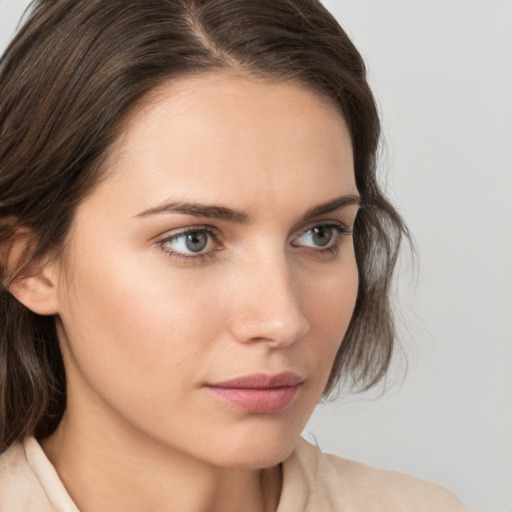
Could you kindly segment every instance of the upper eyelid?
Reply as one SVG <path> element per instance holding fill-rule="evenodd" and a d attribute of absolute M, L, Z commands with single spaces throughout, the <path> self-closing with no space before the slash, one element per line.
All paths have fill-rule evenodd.
<path fill-rule="evenodd" d="M 220 233 L 219 229 L 211 225 L 192 225 L 169 230 L 157 237 L 162 241 L 176 237 L 192 232 L 206 232 L 216 237 L 218 237 Z M 304 233 L 315 227 L 320 226 L 330 225 L 334 226 L 337 225 L 349 231 L 353 228 L 340 220 L 328 219 L 320 219 L 315 221 L 310 221 L 302 227 L 293 230 L 293 236 L 297 236 L 297 233 Z"/>
<path fill-rule="evenodd" d="M 216 238 L 218 238 L 219 233 L 218 229 L 210 225 L 195 225 L 169 230 L 165 232 L 157 237 L 157 242 L 161 243 L 162 242 L 182 236 L 192 232 L 205 232 L 211 235 Z"/>
<path fill-rule="evenodd" d="M 220 230 L 212 225 L 193 225 L 174 229 L 166 232 L 158 237 L 158 243 L 160 243 L 186 234 L 192 232 L 205 232 L 213 236 L 217 241 L 220 237 Z M 310 221 L 302 227 L 295 229 L 290 237 L 292 239 L 297 237 L 318 226 L 338 226 L 345 230 L 349 233 L 352 232 L 352 226 L 339 220 L 329 219 L 319 219 L 315 221 Z"/>
<path fill-rule="evenodd" d="M 318 221 L 313 221 L 307 224 L 298 230 L 299 235 L 294 235 L 293 239 L 294 238 L 301 235 L 306 233 L 312 229 L 319 226 L 324 226 L 339 227 L 348 233 L 351 233 L 353 228 L 345 223 L 339 220 L 320 220 Z"/>

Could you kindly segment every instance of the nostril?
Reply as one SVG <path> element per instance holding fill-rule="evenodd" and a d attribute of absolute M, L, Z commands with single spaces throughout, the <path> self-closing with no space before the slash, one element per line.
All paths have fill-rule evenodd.
<path fill-rule="evenodd" d="M 286 257 L 281 251 L 271 251 L 267 250 L 250 259 L 238 275 L 230 299 L 233 307 L 232 312 L 231 330 L 234 337 L 241 342 L 265 342 L 283 346 L 293 343 L 305 335 L 310 329 L 309 320 L 304 313 L 301 290 L 297 288 L 299 281 L 293 279 Z"/>
<path fill-rule="evenodd" d="M 250 313 L 247 310 L 243 313 L 239 312 L 232 321 L 231 330 L 234 337 L 237 341 L 245 343 L 262 342 L 271 343 L 276 346 L 287 346 L 302 338 L 310 330 L 310 325 L 307 319 L 297 307 L 295 310 L 285 312 L 274 309 L 273 312 L 253 309 Z"/>

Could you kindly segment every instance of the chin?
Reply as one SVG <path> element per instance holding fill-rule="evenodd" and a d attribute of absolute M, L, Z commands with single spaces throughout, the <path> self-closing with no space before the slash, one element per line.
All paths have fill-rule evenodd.
<path fill-rule="evenodd" d="M 231 453 L 219 458 L 215 465 L 224 469 L 235 470 L 256 470 L 269 468 L 277 466 L 287 458 L 294 448 L 295 444 L 284 451 L 282 447 L 274 450 L 261 449 L 251 450 L 245 449 L 236 453 Z"/>
<path fill-rule="evenodd" d="M 262 428 L 255 432 L 251 430 L 245 433 L 238 432 L 226 439 L 219 440 L 216 450 L 212 455 L 215 460 L 214 464 L 225 469 L 261 469 L 273 467 L 279 464 L 289 456 L 297 444 L 302 429 L 292 429 L 284 431 L 278 428 Z"/>

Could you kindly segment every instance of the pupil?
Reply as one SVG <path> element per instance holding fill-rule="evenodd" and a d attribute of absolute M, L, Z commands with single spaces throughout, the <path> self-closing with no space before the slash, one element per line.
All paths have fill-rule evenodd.
<path fill-rule="evenodd" d="M 207 236 L 203 233 L 189 233 L 186 238 L 186 245 L 187 249 L 193 252 L 199 252 L 203 250 L 206 246 L 208 241 Z"/>
<path fill-rule="evenodd" d="M 333 234 L 332 232 L 332 228 L 326 227 L 318 227 L 313 229 L 313 239 L 316 245 L 321 246 L 325 246 L 329 244 L 332 239 Z"/>

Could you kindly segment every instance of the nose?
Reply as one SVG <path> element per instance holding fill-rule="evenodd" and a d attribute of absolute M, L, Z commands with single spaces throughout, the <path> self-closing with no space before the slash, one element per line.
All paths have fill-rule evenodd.
<path fill-rule="evenodd" d="M 301 309 L 299 283 L 293 280 L 284 257 L 280 258 L 265 258 L 249 263 L 239 270 L 231 299 L 235 301 L 232 308 L 233 314 L 230 324 L 232 336 L 240 343 L 265 342 L 274 347 L 285 347 L 302 338 L 310 329 L 309 321 Z"/>

